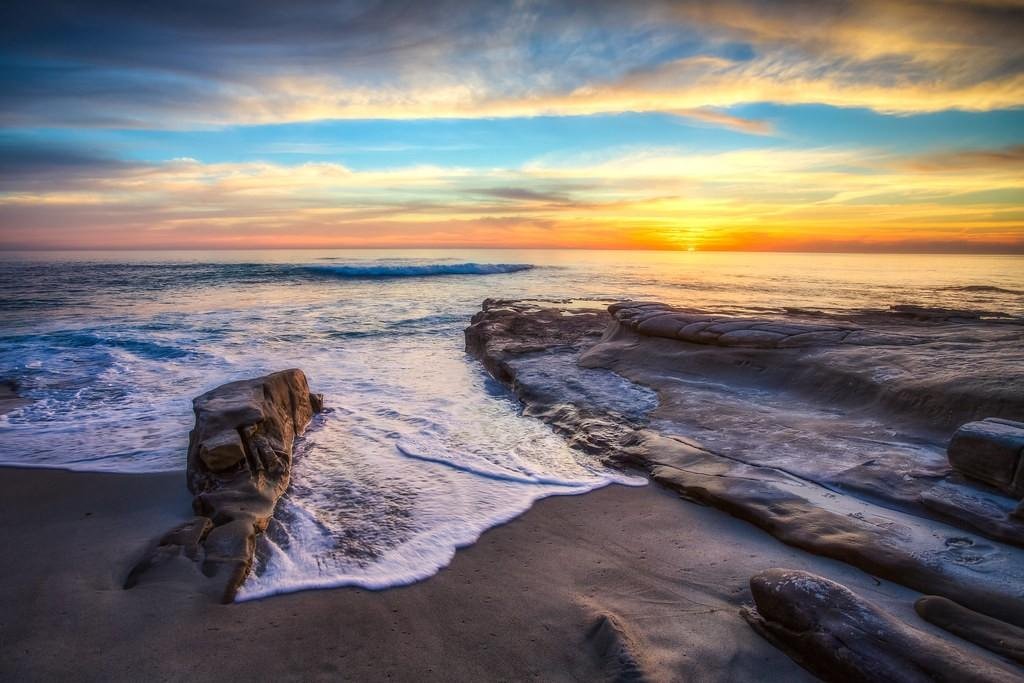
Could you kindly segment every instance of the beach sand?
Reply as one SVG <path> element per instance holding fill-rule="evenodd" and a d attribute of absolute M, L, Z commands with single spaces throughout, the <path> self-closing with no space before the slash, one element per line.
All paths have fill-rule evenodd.
<path fill-rule="evenodd" d="M 459 551 L 450 566 L 428 580 L 406 587 L 376 592 L 353 588 L 301 592 L 232 605 L 217 605 L 174 572 L 158 573 L 131 591 L 120 588 L 126 572 L 148 542 L 191 514 L 183 473 L 125 475 L 5 468 L 0 508 L 0 679 L 9 680 L 333 679 L 374 680 L 596 680 L 639 669 L 655 680 L 808 680 L 810 676 L 750 629 L 737 612 L 749 598 L 748 578 L 768 567 L 798 568 L 830 576 L 924 630 L 935 631 L 915 616 L 911 605 L 918 594 L 845 565 L 789 548 L 749 525 L 717 511 L 687 503 L 659 487 L 609 487 L 586 495 L 544 499 L 520 518 L 486 533 L 477 544 Z"/>

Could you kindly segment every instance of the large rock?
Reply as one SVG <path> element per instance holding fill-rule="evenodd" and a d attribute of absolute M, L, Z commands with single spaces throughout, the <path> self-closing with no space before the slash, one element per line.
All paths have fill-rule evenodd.
<path fill-rule="evenodd" d="M 661 304 L 619 304 L 610 306 L 611 316 L 595 311 L 584 314 L 555 305 L 488 300 L 466 331 L 467 348 L 524 403 L 524 413 L 546 421 L 572 445 L 611 462 L 624 461 L 647 470 L 654 480 L 694 501 L 721 509 L 756 525 L 789 545 L 848 563 L 923 592 L 945 596 L 993 617 L 1024 624 L 1024 604 L 1017 588 L 1024 575 L 1019 555 L 915 514 L 905 515 L 843 493 L 858 465 L 869 471 L 857 474 L 862 487 L 897 510 L 904 506 L 918 513 L 926 507 L 917 500 L 920 490 L 933 490 L 950 471 L 944 457 L 936 451 L 933 466 L 921 463 L 918 448 L 886 448 L 876 460 L 855 455 L 859 450 L 839 442 L 835 452 L 809 452 L 807 461 L 784 457 L 787 443 L 779 442 L 779 451 L 747 452 L 705 447 L 685 434 L 706 415 L 728 427 L 731 415 L 745 420 L 747 413 L 722 402 L 713 416 L 687 396 L 702 389 L 691 379 L 704 377 L 716 383 L 749 383 L 778 397 L 798 377 L 804 379 L 800 389 L 817 400 L 843 409 L 845 398 L 870 380 L 865 392 L 888 390 L 888 373 L 861 380 L 847 372 L 833 372 L 808 355 L 835 352 L 841 347 L 770 349 L 695 344 L 643 335 L 624 325 L 620 318 L 653 331 L 678 325 L 715 327 L 719 336 L 751 327 L 780 334 L 798 329 L 798 320 L 726 322 L 704 313 L 667 312 Z M 1001 539 L 1015 539 L 1021 524 L 1007 516 L 1015 502 L 998 495 L 994 512 L 980 502 L 968 510 L 961 503 L 952 515 L 944 507 L 940 514 L 946 519 Z M 895 426 L 901 424 L 888 405 L 878 407 Z M 835 458 L 835 475 L 824 471 L 820 461 Z M 858 401 L 851 406 L 860 414 L 875 404 Z M 828 426 L 833 429 L 838 411 L 830 412 Z M 849 324 L 825 317 L 837 329 Z M 942 406 L 965 398 L 949 395 Z M 916 396 L 916 385 L 899 392 Z M 910 324 L 900 319 L 894 326 L 901 329 Z M 700 401 L 716 399 L 706 391 Z M 966 483 L 954 490 L 970 492 Z M 599 340 L 602 322 L 608 326 Z"/>
<path fill-rule="evenodd" d="M 1024 568 L 1017 554 L 1005 549 L 999 551 L 966 534 L 954 534 L 954 529 L 938 527 L 923 519 L 908 516 L 884 518 L 876 514 L 883 511 L 852 498 L 840 502 L 821 494 L 820 490 L 774 468 L 748 465 L 649 429 L 637 431 L 632 445 L 622 450 L 621 456 L 648 470 L 655 481 L 675 491 L 688 500 L 720 509 L 760 528 L 786 544 L 855 566 L 873 575 L 899 583 L 923 593 L 945 596 L 986 615 L 1024 627 L 1024 605 L 1019 588 L 1024 579 Z"/>
<path fill-rule="evenodd" d="M 915 602 L 915 609 L 922 618 L 962 638 L 1024 665 L 1024 629 L 973 611 L 941 596 L 926 596 Z"/>
<path fill-rule="evenodd" d="M 991 485 L 1018 498 L 1024 497 L 1024 423 L 996 418 L 995 417 L 962 425 L 951 438 L 947 451 L 950 464 L 964 475 Z"/>
<path fill-rule="evenodd" d="M 310 393 L 306 377 L 300 369 L 289 369 L 254 379 L 225 384 L 194 399 L 195 426 L 191 433 L 187 459 L 187 484 L 194 496 L 193 507 L 197 517 L 165 535 L 131 571 L 125 582 L 125 588 L 135 585 L 146 571 L 182 554 L 199 563 L 203 574 L 214 582 L 214 591 L 223 602 L 231 602 L 252 566 L 257 534 L 265 530 L 278 500 L 289 485 L 294 439 L 305 430 L 313 415 L 322 409 L 322 395 Z"/>
<path fill-rule="evenodd" d="M 799 570 L 771 569 L 752 576 L 750 585 L 756 608 L 743 610 L 744 616 L 755 630 L 813 673 L 827 681 L 947 681 L 951 683 L 1019 681 L 1019 675 L 1008 667 L 981 657 L 902 622 L 843 586 L 828 579 Z"/>

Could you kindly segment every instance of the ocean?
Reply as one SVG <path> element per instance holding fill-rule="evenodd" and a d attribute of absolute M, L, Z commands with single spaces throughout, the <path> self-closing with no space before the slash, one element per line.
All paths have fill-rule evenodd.
<path fill-rule="evenodd" d="M 291 367 L 301 367 L 328 407 L 297 446 L 292 484 L 260 545 L 256 569 L 240 593 L 241 600 L 308 588 L 354 585 L 375 589 L 410 583 L 434 574 L 485 530 L 516 517 L 542 496 L 583 493 L 614 482 L 642 486 L 643 480 L 603 468 L 593 457 L 571 450 L 541 422 L 521 416 L 512 397 L 464 353 L 462 331 L 485 298 L 577 299 L 597 305 L 626 298 L 652 300 L 720 312 L 770 314 L 800 308 L 840 313 L 910 304 L 1024 314 L 1024 256 L 703 253 L 699 252 L 443 251 L 24 252 L 0 254 L 0 381 L 13 382 L 27 403 L 0 417 L 0 464 L 118 472 L 152 472 L 184 469 L 193 397 L 224 382 Z M 657 404 L 653 393 L 607 373 L 617 399 L 644 411 Z"/>

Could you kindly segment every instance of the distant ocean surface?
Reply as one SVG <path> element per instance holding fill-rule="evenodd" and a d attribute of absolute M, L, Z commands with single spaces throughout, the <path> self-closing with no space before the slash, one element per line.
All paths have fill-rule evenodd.
<path fill-rule="evenodd" d="M 262 543 L 256 571 L 242 591 L 243 599 L 305 588 L 347 585 L 381 588 L 427 578 L 449 562 L 456 548 L 472 543 L 485 529 L 518 516 L 541 496 L 582 493 L 612 482 L 639 483 L 571 450 L 542 423 L 519 416 L 517 404 L 464 353 L 462 331 L 485 298 L 582 299 L 605 303 L 625 298 L 649 299 L 724 312 L 767 314 L 793 308 L 845 312 L 907 304 L 988 310 L 1024 316 L 1024 257 L 543 251 L 242 251 L 233 252 L 0 253 L 0 380 L 14 381 L 28 404 L 0 417 L 0 464 L 143 473 L 184 468 L 193 397 L 222 383 L 290 367 L 301 367 L 329 406 L 297 448 L 292 487 Z M 651 393 L 612 376 L 607 381 L 622 383 L 621 395 L 641 408 L 656 401 Z"/>

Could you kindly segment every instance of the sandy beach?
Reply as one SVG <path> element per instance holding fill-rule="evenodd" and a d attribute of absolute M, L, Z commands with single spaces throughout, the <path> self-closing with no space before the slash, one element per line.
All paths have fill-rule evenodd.
<path fill-rule="evenodd" d="M 712 509 L 684 503 L 661 487 L 609 487 L 587 495 L 544 499 L 521 518 L 486 533 L 476 545 L 460 550 L 449 567 L 425 582 L 380 592 L 352 589 L 301 592 L 258 601 L 219 606 L 174 577 L 155 578 L 130 591 L 120 588 L 126 571 L 148 541 L 190 514 L 183 474 L 121 475 L 7 468 L 3 472 L 7 485 L 0 501 L 0 567 L 5 578 L 0 592 L 2 680 L 182 680 L 246 679 L 438 680 L 597 680 L 621 673 L 621 642 L 599 627 L 602 615 L 620 628 L 628 651 L 648 675 L 660 680 L 810 680 L 809 675 L 748 627 L 738 610 L 749 599 L 748 578 L 758 570 L 781 566 L 828 574 L 905 619 L 913 619 L 914 592 L 842 565 L 787 547 L 748 525 Z"/>

